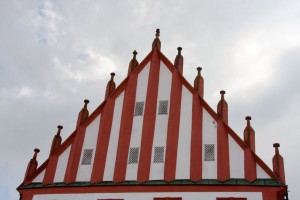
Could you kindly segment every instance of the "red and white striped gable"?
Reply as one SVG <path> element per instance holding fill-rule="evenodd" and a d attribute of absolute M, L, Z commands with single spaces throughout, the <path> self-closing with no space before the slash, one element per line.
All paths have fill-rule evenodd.
<path fill-rule="evenodd" d="M 160 42 L 158 37 L 154 40 L 152 50 L 140 64 L 136 61 L 136 51 L 130 64 L 127 78 L 116 88 L 112 72 L 111 79 L 107 84 L 106 99 L 90 116 L 87 109 L 88 100 L 79 114 L 76 130 L 61 144 L 60 132 L 63 127 L 58 128 L 58 134 L 54 137 L 49 159 L 35 171 L 28 167 L 27 174 L 31 172 L 31 176 L 25 177 L 25 184 L 40 182 L 44 184 L 61 183 L 86 182 L 95 183 L 107 181 L 117 183 L 127 181 L 135 181 L 141 183 L 149 181 L 160 180 L 168 182 L 178 180 L 190 180 L 195 182 L 205 179 L 215 179 L 223 182 L 230 179 L 245 179 L 251 182 L 257 179 L 271 179 L 285 183 L 282 157 L 273 160 L 274 167 L 279 169 L 273 171 L 255 154 L 254 131 L 250 124 L 251 117 L 247 117 L 247 125 L 245 129 L 243 141 L 228 125 L 228 117 L 227 104 L 224 98 L 225 91 L 221 91 L 221 99 L 216 113 L 203 99 L 203 80 L 198 67 L 198 74 L 192 87 L 182 75 L 183 67 L 183 60 L 180 47 L 174 65 L 166 58 L 160 50 Z M 277 152 L 279 145 L 275 144 Z"/>

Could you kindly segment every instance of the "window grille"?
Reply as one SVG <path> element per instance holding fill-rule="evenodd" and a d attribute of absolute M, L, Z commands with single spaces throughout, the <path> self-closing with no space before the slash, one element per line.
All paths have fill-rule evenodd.
<path fill-rule="evenodd" d="M 161 100 L 163 101 L 159 101 L 159 105 L 158 114 L 160 115 L 164 115 L 168 114 L 168 100 Z"/>
<path fill-rule="evenodd" d="M 135 107 L 134 117 L 135 116 L 142 116 L 143 114 L 144 106 L 144 102 L 136 102 Z"/>
<path fill-rule="evenodd" d="M 139 149 L 140 148 L 130 148 L 128 163 L 129 164 L 131 164 L 138 163 Z"/>
<path fill-rule="evenodd" d="M 154 158 L 154 163 L 163 163 L 164 161 L 164 147 L 155 147 Z"/>
<path fill-rule="evenodd" d="M 215 161 L 215 145 L 213 144 L 205 144 L 204 147 L 204 161 Z"/>
<path fill-rule="evenodd" d="M 93 153 L 93 149 L 84 149 L 82 163 L 80 164 L 85 165 L 91 165 L 92 157 Z"/>

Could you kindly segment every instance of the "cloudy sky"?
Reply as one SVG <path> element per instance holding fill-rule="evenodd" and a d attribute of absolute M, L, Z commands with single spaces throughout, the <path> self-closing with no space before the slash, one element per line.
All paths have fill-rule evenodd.
<path fill-rule="evenodd" d="M 63 141 L 75 128 L 77 116 L 86 98 L 90 100 L 89 109 L 91 113 L 103 100 L 106 84 L 112 71 L 116 72 L 117 85 L 126 77 L 128 65 L 134 49 L 138 51 L 138 60 L 141 61 L 150 51 L 156 28 L 161 28 L 162 51 L 172 62 L 177 52 L 176 48 L 182 45 L 184 60 L 184 75 L 191 84 L 196 74 L 196 67 L 202 66 L 205 83 L 205 99 L 214 110 L 220 97 L 219 90 L 226 90 L 226 99 L 229 105 L 229 124 L 241 137 L 245 126 L 245 116 L 252 115 L 252 125 L 256 132 L 256 142 L 257 154 L 272 168 L 271 160 L 274 154 L 273 142 L 281 142 L 280 151 L 285 160 L 286 179 L 290 192 L 290 199 L 300 199 L 299 172 L 300 166 L 299 151 L 300 130 L 299 132 L 300 114 L 300 1 L 264 0 L 233 0 L 157 1 L 153 0 L 133 1 L 70 0 L 58 1 L 30 0 L 26 1 L 10 0 L 0 0 L 0 128 L 0 199 L 18 199 L 18 194 L 15 189 L 22 181 L 28 161 L 32 158 L 34 147 L 42 149 L 38 157 L 39 165 L 47 159 L 52 138 L 56 131 L 56 126 L 61 123 L 64 127 L 62 133 Z"/>

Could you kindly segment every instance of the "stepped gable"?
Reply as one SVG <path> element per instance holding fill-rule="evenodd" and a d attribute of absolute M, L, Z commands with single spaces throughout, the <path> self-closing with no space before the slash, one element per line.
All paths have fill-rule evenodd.
<path fill-rule="evenodd" d="M 104 101 L 90 115 L 87 107 L 88 99 L 79 113 L 76 129 L 61 145 L 60 132 L 63 126 L 59 126 L 59 132 L 55 137 L 49 157 L 41 166 L 37 168 L 36 153 L 29 173 L 27 172 L 23 183 L 18 187 L 20 193 L 27 189 L 34 188 L 76 187 L 81 192 L 88 193 L 94 189 L 79 189 L 79 186 L 92 187 L 107 185 L 111 186 L 130 185 L 206 185 L 209 191 L 218 191 L 218 186 L 253 186 L 278 187 L 281 191 L 280 195 L 286 195 L 283 159 L 278 150 L 279 144 L 276 143 L 276 154 L 273 159 L 273 171 L 258 157 L 255 151 L 254 129 L 250 125 L 251 117 L 246 117 L 247 123 L 243 140 L 230 128 L 228 118 L 228 105 L 224 97 L 225 91 L 220 91 L 221 97 L 215 112 L 206 102 L 203 98 L 203 90 L 204 80 L 200 73 L 202 69 L 198 67 L 193 87 L 184 77 L 183 73 L 184 65 L 183 61 L 182 48 L 178 47 L 178 52 L 173 65 L 161 51 L 160 32 L 157 28 L 151 51 L 139 64 L 136 59 L 137 52 L 133 51 L 134 57 L 129 63 L 128 76 L 117 86 L 113 79 L 116 73 L 111 73 L 111 77 L 107 84 Z M 98 188 L 101 194 L 102 189 Z"/>

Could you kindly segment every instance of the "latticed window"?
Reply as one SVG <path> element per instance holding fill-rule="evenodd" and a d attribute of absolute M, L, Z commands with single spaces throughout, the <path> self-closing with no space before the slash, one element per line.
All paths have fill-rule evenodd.
<path fill-rule="evenodd" d="M 154 163 L 163 163 L 164 161 L 164 147 L 155 147 L 154 156 Z"/>
<path fill-rule="evenodd" d="M 164 115 L 168 114 L 168 100 L 161 100 L 163 101 L 159 101 L 159 105 L 158 114 L 160 115 Z"/>
<path fill-rule="evenodd" d="M 134 116 L 142 116 L 143 114 L 144 106 L 144 102 L 136 102 L 135 107 Z"/>
<path fill-rule="evenodd" d="M 139 149 L 140 148 L 130 148 L 129 155 L 128 163 L 131 164 L 138 163 Z"/>
<path fill-rule="evenodd" d="M 93 153 L 93 149 L 84 149 L 82 163 L 80 164 L 85 165 L 91 165 L 92 157 Z"/>
<path fill-rule="evenodd" d="M 213 144 L 205 144 L 204 147 L 204 161 L 215 161 L 215 145 Z"/>

